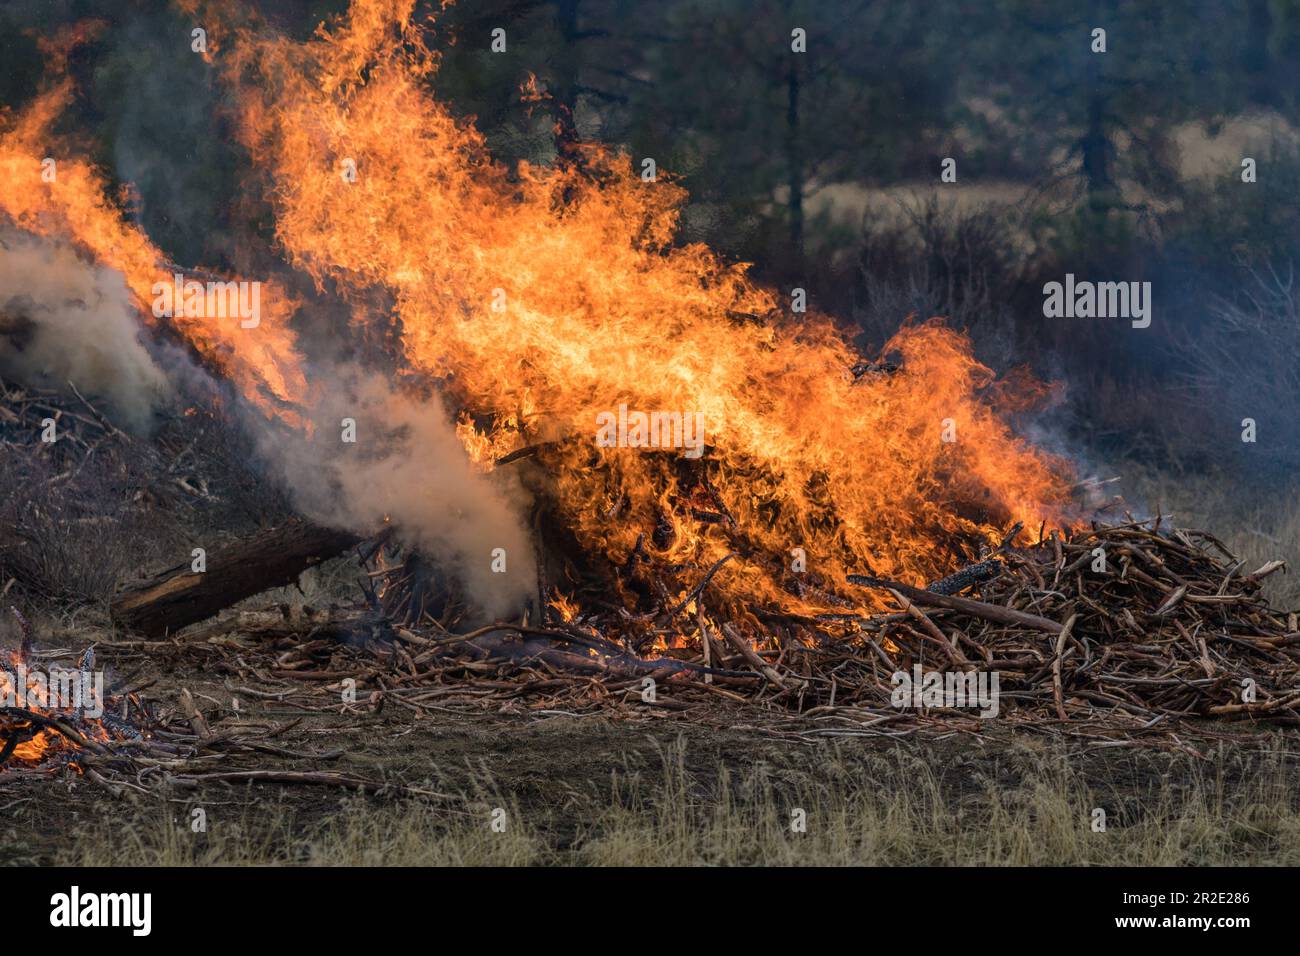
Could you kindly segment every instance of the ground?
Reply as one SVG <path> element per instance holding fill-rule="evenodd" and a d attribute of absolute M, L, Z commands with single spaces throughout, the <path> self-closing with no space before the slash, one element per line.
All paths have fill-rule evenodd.
<path fill-rule="evenodd" d="M 747 722 L 745 709 L 720 710 L 707 721 L 685 720 L 662 708 L 621 719 L 535 711 L 516 701 L 513 713 L 447 712 L 419 718 L 397 708 L 346 716 L 314 712 L 242 695 L 238 727 L 293 725 L 264 741 L 275 753 L 233 753 L 211 765 L 335 771 L 412 788 L 366 795 L 333 786 L 209 783 L 192 790 L 155 783 L 145 793 L 123 787 L 118 795 L 70 771 L 52 777 L 0 776 L 0 862 L 11 864 L 440 864 L 721 864 L 1294 864 L 1300 861 L 1300 807 L 1292 788 L 1300 747 L 1296 731 L 1257 731 L 1241 743 L 1209 737 L 1229 729 L 1218 723 L 1115 747 L 1010 725 L 968 733 L 821 738 L 784 732 L 764 718 Z M 159 678 L 147 693 L 168 700 L 186 686 L 199 702 L 230 699 L 225 678 L 165 659 L 146 668 Z M 338 693 L 319 689 L 319 699 L 330 704 Z M 210 703 L 202 708 L 215 721 L 220 712 Z"/>

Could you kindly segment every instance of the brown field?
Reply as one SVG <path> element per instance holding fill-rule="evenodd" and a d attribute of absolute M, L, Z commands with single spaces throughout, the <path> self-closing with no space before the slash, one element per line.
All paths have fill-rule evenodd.
<path fill-rule="evenodd" d="M 236 787 L 110 799 L 92 785 L 51 781 L 0 790 L 6 814 L 0 858 L 7 864 L 186 865 L 1294 865 L 1300 861 L 1300 809 L 1292 786 L 1298 754 L 1293 734 L 1268 735 L 1253 748 L 1213 747 L 1201 757 L 1143 749 L 1067 748 L 1026 736 L 997 741 L 892 742 L 878 739 L 796 746 L 736 730 L 634 725 L 557 717 L 536 722 L 486 720 L 418 728 L 370 728 L 368 750 L 339 757 L 338 764 L 431 780 L 449 798 L 416 802 L 298 788 Z M 792 810 L 806 810 L 807 832 L 791 832 Z M 193 809 L 206 812 L 206 833 L 191 832 Z M 1093 832 L 1092 812 L 1106 810 L 1106 832 Z M 504 810 L 504 833 L 492 828 L 493 811 Z"/>

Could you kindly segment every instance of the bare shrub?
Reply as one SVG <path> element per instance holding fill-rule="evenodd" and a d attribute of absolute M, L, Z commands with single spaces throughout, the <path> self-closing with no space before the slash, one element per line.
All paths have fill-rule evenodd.
<path fill-rule="evenodd" d="M 1300 463 L 1300 317 L 1300 294 L 1293 263 L 1281 268 L 1272 263 L 1241 262 L 1245 280 L 1235 295 L 1211 298 L 1208 308 L 1209 321 L 1182 329 L 1172 348 L 1184 366 L 1180 391 L 1182 400 L 1201 410 L 1225 409 L 1232 432 L 1221 446 L 1224 459 L 1236 459 L 1235 453 L 1247 448 L 1256 462 L 1291 474 Z M 1259 435 L 1255 445 L 1238 444 L 1236 430 L 1244 417 L 1256 420 Z"/>
<path fill-rule="evenodd" d="M 880 344 L 896 330 L 900 321 L 911 314 L 921 318 L 944 316 L 956 327 L 969 330 L 982 351 L 1008 352 L 1014 337 L 1012 302 L 1015 290 L 1024 275 L 1027 261 L 1022 237 L 1018 233 L 1019 211 L 1014 207 L 992 204 L 966 209 L 932 196 L 897 202 L 901 216 L 888 221 L 879 213 L 865 217 L 858 263 L 859 274 L 854 319 L 874 343 Z"/>
<path fill-rule="evenodd" d="M 29 462 L 19 469 L 12 458 L 0 464 L 0 572 L 0 587 L 11 579 L 29 596 L 53 601 L 98 604 L 106 601 L 125 577 L 151 549 L 145 547 L 146 536 L 137 519 L 123 510 L 121 492 L 100 462 L 89 462 L 74 475 Z M 75 480 L 74 488 L 60 487 Z"/>

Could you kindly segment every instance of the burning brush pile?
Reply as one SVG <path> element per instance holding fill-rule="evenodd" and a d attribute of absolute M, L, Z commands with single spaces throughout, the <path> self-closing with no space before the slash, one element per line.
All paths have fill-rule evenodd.
<path fill-rule="evenodd" d="M 723 699 L 764 703 L 772 710 L 865 726 L 966 723 L 977 704 L 983 714 L 1049 726 L 1059 721 L 1106 731 L 1150 729 L 1172 718 L 1243 718 L 1295 724 L 1300 700 L 1300 635 L 1296 614 L 1273 611 L 1261 593 L 1261 583 L 1284 566 L 1276 560 L 1250 570 L 1211 534 L 1166 527 L 1156 518 L 1054 533 L 1018 546 L 1019 526 L 987 557 L 923 588 L 870 575 L 849 575 L 845 583 L 886 595 L 895 608 L 873 613 L 835 612 L 804 616 L 758 609 L 743 621 L 721 621 L 708 612 L 708 573 L 688 595 L 636 616 L 623 609 L 593 613 L 558 607 L 540 626 L 491 626 L 458 638 L 427 618 L 424 627 L 398 627 L 399 638 L 421 652 L 403 678 L 439 685 L 469 660 L 524 658 L 529 666 L 511 692 L 555 691 L 559 672 L 577 672 L 566 707 L 591 696 L 590 675 L 604 675 L 636 705 L 652 677 L 675 706 L 686 709 Z M 389 581 L 385 602 L 405 608 L 417 583 L 409 567 Z M 993 700 L 977 699 L 976 688 L 988 677 L 994 678 Z M 955 685 L 970 693 L 955 702 L 943 694 Z"/>
<path fill-rule="evenodd" d="M 207 553 L 205 569 L 176 568 L 119 596 L 113 614 L 124 628 L 166 637 L 321 560 L 356 546 L 369 580 L 366 606 L 348 621 L 313 622 L 305 650 L 285 650 L 280 670 L 355 677 L 419 712 L 421 694 L 539 696 L 538 707 L 763 705 L 773 712 L 862 723 L 963 719 L 925 675 L 997 677 L 1001 714 L 1039 721 L 1107 720 L 1139 727 L 1188 716 L 1296 720 L 1300 674 L 1295 616 L 1270 611 L 1259 589 L 1278 564 L 1248 570 L 1210 536 L 1128 519 L 1104 526 L 1082 507 L 1070 463 L 1022 439 L 1013 424 L 1053 392 L 1023 373 L 999 377 L 974 358 L 967 338 L 935 321 L 907 324 L 868 361 L 829 316 L 800 311 L 704 246 L 677 242 L 684 192 L 672 182 L 642 182 L 627 155 L 576 140 L 570 118 L 558 116 L 554 158 L 507 168 L 491 156 L 482 136 L 429 93 L 439 60 L 411 0 L 355 0 L 347 14 L 298 43 L 228 5 L 181 0 L 211 37 L 203 65 L 226 90 L 229 122 L 250 165 L 240 186 L 271 212 L 274 234 L 245 244 L 256 270 L 187 269 L 172 262 L 119 205 L 105 175 L 54 130 L 77 92 L 59 64 L 94 26 L 49 41 L 51 81 L 21 113 L 0 117 L 0 223 L 23 241 L 50 244 L 117 277 L 153 369 L 135 377 L 166 391 L 159 342 L 224 393 L 221 411 L 255 435 L 263 465 L 305 520 Z M 532 80 L 523 89 L 529 109 L 555 109 Z M 899 687 L 912 674 L 921 691 L 899 702 Z M 53 142 L 58 174 L 42 176 Z"/>

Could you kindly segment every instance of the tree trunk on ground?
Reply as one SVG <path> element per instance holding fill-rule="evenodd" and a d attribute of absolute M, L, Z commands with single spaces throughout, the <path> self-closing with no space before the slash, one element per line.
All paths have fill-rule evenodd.
<path fill-rule="evenodd" d="M 121 627 L 153 637 L 160 637 L 217 614 L 221 610 L 257 593 L 294 582 L 304 570 L 334 557 L 361 541 L 357 534 L 318 526 L 293 518 L 281 526 L 217 549 L 206 556 L 206 571 L 194 572 L 189 564 L 173 568 L 121 592 L 110 605 L 111 617 Z"/>

